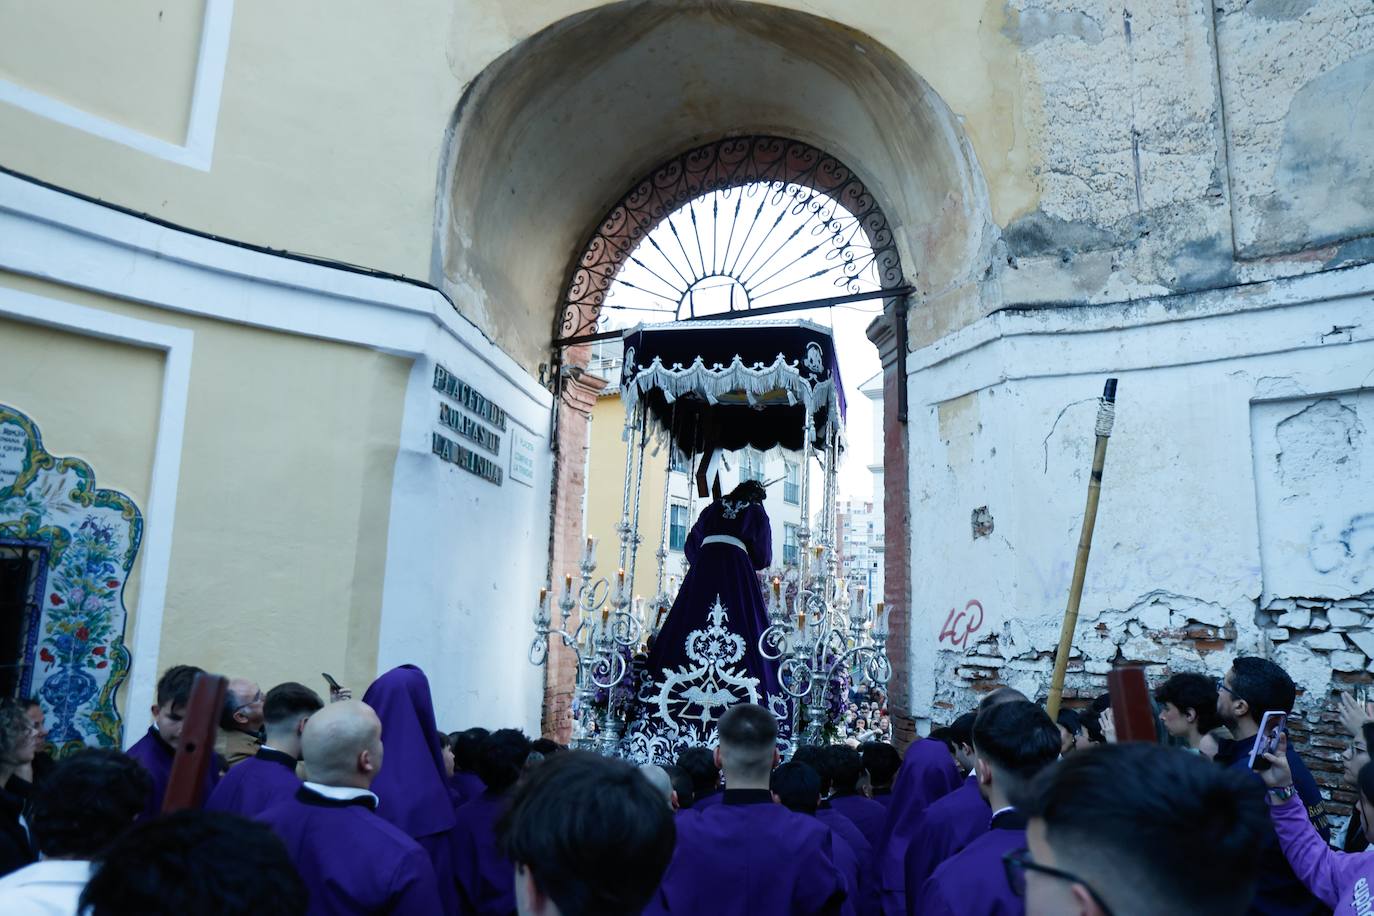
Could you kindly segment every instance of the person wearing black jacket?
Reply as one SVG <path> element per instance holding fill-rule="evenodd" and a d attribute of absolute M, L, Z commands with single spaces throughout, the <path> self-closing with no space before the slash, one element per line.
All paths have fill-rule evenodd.
<path fill-rule="evenodd" d="M 16 775 L 16 771 L 31 765 L 36 751 L 37 730 L 20 702 L 10 698 L 0 699 L 0 877 L 33 862 L 36 857 L 29 834 L 21 820 L 31 784 Z"/>

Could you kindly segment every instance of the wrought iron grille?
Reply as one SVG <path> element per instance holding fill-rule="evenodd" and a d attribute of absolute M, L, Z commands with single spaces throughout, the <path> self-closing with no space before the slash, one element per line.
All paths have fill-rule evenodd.
<path fill-rule="evenodd" d="M 732 311 L 735 288 L 741 292 L 741 310 L 769 307 L 788 300 L 803 281 L 829 280 L 838 291 L 852 294 L 902 288 L 903 275 L 892 231 L 873 195 L 850 169 L 833 156 L 800 141 L 768 136 L 727 138 L 686 152 L 655 169 L 611 209 L 587 244 L 568 285 L 556 335 L 562 342 L 596 332 L 604 307 L 663 313 L 664 321 L 690 315 L 695 291 L 707 280 L 730 285 Z M 619 298 L 634 299 L 634 306 L 616 306 Z M 666 221 L 667 234 L 653 232 Z"/>

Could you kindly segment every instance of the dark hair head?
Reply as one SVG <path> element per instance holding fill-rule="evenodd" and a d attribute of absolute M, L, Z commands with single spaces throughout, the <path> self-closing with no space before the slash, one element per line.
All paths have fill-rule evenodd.
<path fill-rule="evenodd" d="M 452 751 L 453 741 L 451 736 L 441 730 L 437 730 L 439 743 L 441 750 L 447 750 Z"/>
<path fill-rule="evenodd" d="M 1374 804 L 1374 762 L 1363 765 L 1357 775 L 1358 788 L 1369 803 Z M 1374 725 L 1365 725 L 1366 730 L 1374 728 Z"/>
<path fill-rule="evenodd" d="M 999 687 L 989 693 L 980 700 L 977 709 L 978 713 L 992 706 L 1008 702 L 1025 702 L 1029 699 L 1020 691 L 1010 687 Z"/>
<path fill-rule="evenodd" d="M 1216 713 L 1218 694 L 1214 678 L 1197 672 L 1184 672 L 1172 675 L 1155 690 L 1154 697 L 1159 704 L 1170 703 L 1182 713 L 1192 710 L 1197 716 L 1196 727 L 1201 735 L 1222 724 Z"/>
<path fill-rule="evenodd" d="M 653 896 L 673 854 L 676 835 L 672 813 L 662 797 L 632 765 L 586 752 L 561 752 L 533 770 L 513 795 L 511 806 L 497 824 L 497 838 L 504 853 L 512 862 L 529 869 L 537 887 L 567 916 L 628 916 L 640 913 Z"/>
<path fill-rule="evenodd" d="M 1105 693 L 1099 695 L 1094 698 L 1090 706 L 1091 711 L 1099 714 L 1111 707 L 1111 693 Z"/>
<path fill-rule="evenodd" d="M 196 675 L 204 673 L 203 669 L 188 665 L 177 665 L 167 669 L 159 680 L 157 686 L 157 704 L 170 710 L 188 703 Z"/>
<path fill-rule="evenodd" d="M 1221 768 L 1187 751 L 1144 743 L 1103 745 L 1070 755 L 1041 774 L 1032 784 L 1024 812 L 1043 821 L 1059 867 L 1081 877 L 1116 913 L 1168 913 L 1180 916 L 1245 913 L 1251 901 L 1263 837 L 1271 831 L 1261 784 L 1249 774 Z M 1196 874 L 1199 863 L 1206 863 L 1207 880 L 1186 880 L 1186 876 Z"/>
<path fill-rule="evenodd" d="M 522 732 L 516 729 L 499 729 L 483 739 L 478 749 L 477 773 L 488 789 L 494 792 L 503 792 L 519 779 L 530 752 L 530 742 Z"/>
<path fill-rule="evenodd" d="M 830 772 L 833 791 L 840 795 L 852 795 L 858 791 L 858 784 L 864 773 L 862 757 L 858 750 L 842 744 L 836 744 L 825 748 L 824 753 Z"/>
<path fill-rule="evenodd" d="M 794 760 L 775 767 L 770 778 L 770 790 L 778 799 L 782 805 L 795 812 L 812 815 L 816 812 L 822 792 L 820 774 L 808 764 Z"/>
<path fill-rule="evenodd" d="M 41 707 L 40 701 L 35 697 L 23 697 L 19 699 L 19 701 L 26 712 L 35 707 Z"/>
<path fill-rule="evenodd" d="M 151 777 L 139 763 L 114 749 L 88 749 L 79 752 L 59 762 L 34 792 L 29 819 L 35 842 L 43 856 L 57 858 L 92 859 L 119 836 L 132 827 L 134 818 L 146 807 L 152 788 Z"/>
<path fill-rule="evenodd" d="M 1270 660 L 1262 658 L 1241 656 L 1233 660 L 1231 671 L 1232 678 L 1231 691 L 1234 697 L 1247 703 L 1249 717 L 1257 724 L 1261 723 L 1264 713 L 1268 711 L 1291 712 L 1296 698 L 1296 687 L 1289 675 L 1279 666 Z"/>
<path fill-rule="evenodd" d="M 121 916 L 135 913 L 150 916 L 180 916 L 187 913 L 212 913 L 218 916 L 298 916 L 306 911 L 309 896 L 280 839 L 267 826 L 222 812 L 181 811 L 137 825 L 109 846 L 97 862 L 97 869 L 81 894 L 79 911 L 97 916 Z"/>
<path fill-rule="evenodd" d="M 949 740 L 955 746 L 962 744 L 972 746 L 973 725 L 977 717 L 977 712 L 968 712 L 959 716 L 948 726 Z"/>
<path fill-rule="evenodd" d="M 884 742 L 867 742 L 860 748 L 865 768 L 869 773 L 871 782 L 874 787 L 890 787 L 901 765 L 901 756 L 891 744 Z"/>
<path fill-rule="evenodd" d="M 531 751 L 539 753 L 547 758 L 555 754 L 566 750 L 566 748 L 552 739 L 541 737 L 531 741 Z"/>
<path fill-rule="evenodd" d="M 1056 718 L 1057 724 L 1063 727 L 1072 735 L 1077 736 L 1083 729 L 1082 720 L 1077 711 L 1067 707 L 1061 707 Z"/>
<path fill-rule="evenodd" d="M 726 498 L 732 501 L 745 501 L 753 503 L 762 503 L 766 501 L 767 493 L 766 489 L 760 481 L 754 480 L 743 481 L 729 493 Z"/>
<path fill-rule="evenodd" d="M 993 706 L 979 713 L 972 729 L 973 744 L 978 756 L 992 765 L 998 780 L 1008 795 L 1018 798 L 1024 783 L 1058 758 L 1061 742 L 1057 728 L 1043 709 L 1027 701 L 1014 701 Z"/>
<path fill-rule="evenodd" d="M 822 795 L 828 796 L 832 790 L 833 782 L 833 776 L 830 759 L 826 752 L 826 748 L 816 745 L 801 745 L 794 750 L 790 761 L 807 765 L 816 772 L 820 781 L 820 791 Z"/>
<path fill-rule="evenodd" d="M 458 769 L 469 772 L 475 772 L 477 768 L 478 754 L 481 743 L 490 733 L 487 729 L 475 727 L 463 731 L 454 733 L 453 749 L 455 758 L 455 764 Z"/>
<path fill-rule="evenodd" d="M 776 751 L 777 722 L 773 714 L 763 707 L 752 703 L 742 703 L 729 708 L 718 721 L 718 731 L 723 768 L 729 780 L 733 774 L 747 778 L 764 777 L 771 771 Z"/>
<path fill-rule="evenodd" d="M 689 747 L 680 752 L 677 761 L 677 766 L 687 774 L 692 783 L 695 797 L 700 797 L 713 793 L 719 787 L 720 773 L 715 763 L 714 754 L 710 749 L 703 747 Z"/>
<path fill-rule="evenodd" d="M 270 689 L 264 698 L 263 713 L 265 723 L 269 727 L 280 725 L 293 724 L 302 717 L 311 715 L 323 708 L 323 702 L 316 692 L 298 682 L 285 682 Z"/>
<path fill-rule="evenodd" d="M 12 698 L 2 698 L 0 702 L 0 761 L 11 763 L 16 761 L 16 756 L 24 742 L 28 740 L 33 730 L 32 722 L 28 716 L 25 708 L 19 701 Z"/>
<path fill-rule="evenodd" d="M 667 775 L 678 798 L 678 804 L 680 808 L 690 808 L 695 800 L 695 791 L 692 779 L 685 769 L 679 766 L 670 764 L 661 766 Z"/>

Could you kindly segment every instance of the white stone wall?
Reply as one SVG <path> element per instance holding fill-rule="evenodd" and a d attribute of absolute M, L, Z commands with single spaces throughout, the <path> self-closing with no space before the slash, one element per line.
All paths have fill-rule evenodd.
<path fill-rule="evenodd" d="M 1236 653 L 1270 653 L 1289 668 L 1311 704 L 1323 698 L 1335 672 L 1363 672 L 1374 656 L 1365 626 L 1374 574 L 1374 478 L 1369 429 L 1374 420 L 1374 327 L 1368 320 L 1374 268 L 1366 267 L 1222 292 L 1095 308 L 998 313 L 909 356 L 913 618 L 910 665 L 913 711 L 922 724 L 950 719 L 976 702 L 979 682 L 1011 683 L 1033 697 L 1046 692 L 1084 510 L 1098 396 L 1108 375 L 1120 378 L 1119 400 L 1068 684 L 1071 697 L 1102 693 L 1111 664 L 1128 660 L 1222 674 Z"/>

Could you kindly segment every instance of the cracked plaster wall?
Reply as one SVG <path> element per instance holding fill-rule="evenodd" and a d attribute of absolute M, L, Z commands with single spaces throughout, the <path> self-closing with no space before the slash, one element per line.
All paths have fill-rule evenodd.
<path fill-rule="evenodd" d="M 1089 323 L 1058 311 L 1007 315 L 982 339 L 956 339 L 913 356 L 910 403 L 913 615 L 908 684 L 920 730 L 970 709 L 982 692 L 1005 682 L 1035 697 L 1046 693 L 1073 566 L 1094 443 L 1096 397 L 1107 374 L 1120 377 L 1116 428 L 1109 445 L 1101 503 L 1066 691 L 1071 704 L 1102 694 L 1114 663 L 1149 664 L 1151 680 L 1185 669 L 1223 675 L 1237 654 L 1258 654 L 1279 659 L 1303 689 L 1298 722 L 1308 760 L 1333 798 L 1348 801 L 1338 786 L 1342 741 L 1331 704 L 1333 688 L 1374 681 L 1374 595 L 1374 456 L 1369 428 L 1374 412 L 1374 327 L 1367 321 L 1368 294 L 1346 296 L 1318 275 L 1294 281 L 1293 302 L 1242 315 L 1165 305 L 1092 308 Z M 984 507 L 997 524 L 986 537 L 970 529 L 969 513 Z M 1374 268 L 1364 268 L 1349 288 L 1367 289 Z M 1352 328 L 1331 335 L 1331 320 Z"/>

